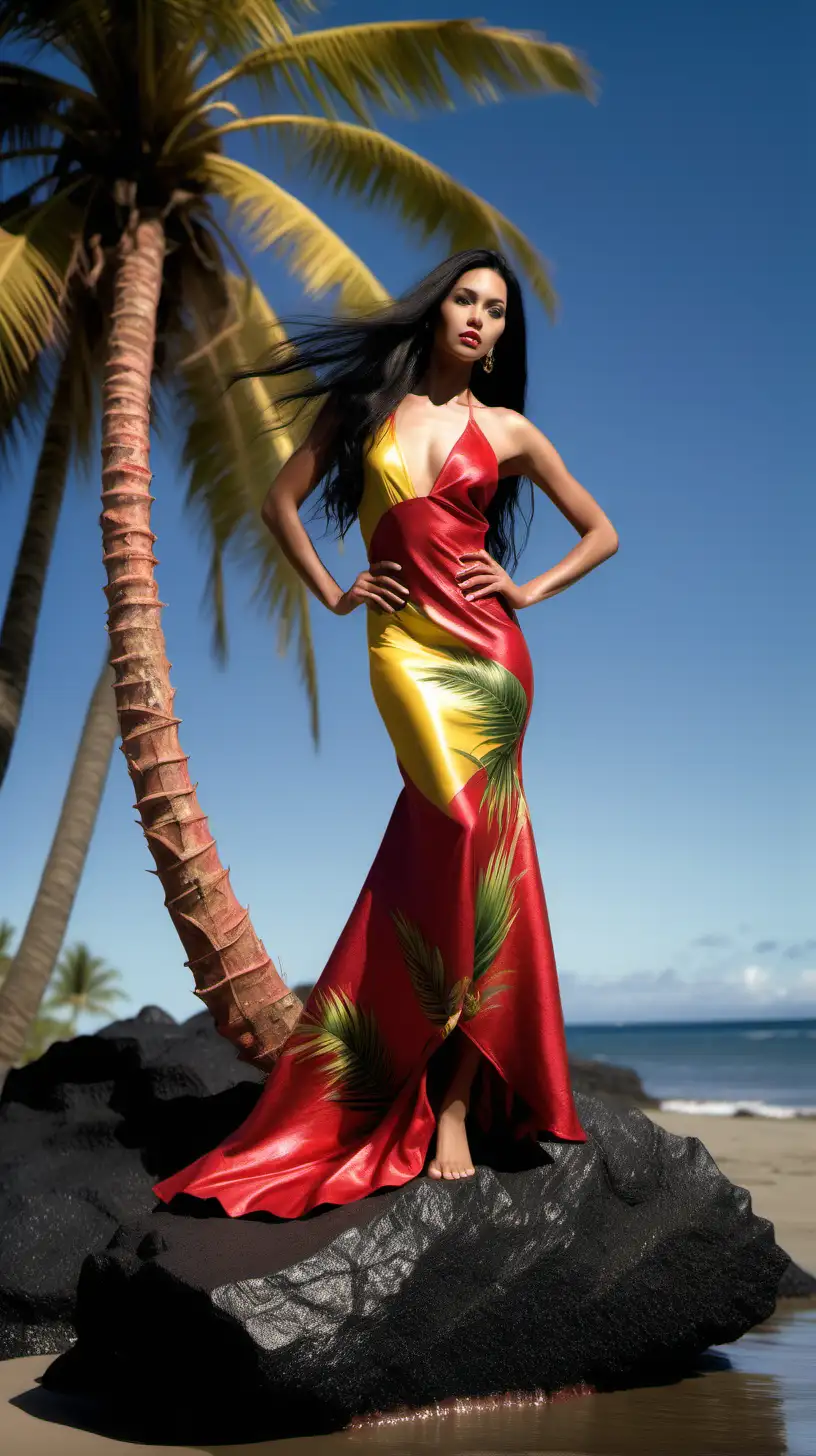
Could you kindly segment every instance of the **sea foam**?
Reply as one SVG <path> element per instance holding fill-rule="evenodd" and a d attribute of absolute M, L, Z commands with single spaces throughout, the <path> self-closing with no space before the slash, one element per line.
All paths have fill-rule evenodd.
<path fill-rule="evenodd" d="M 669 1112 L 730 1117 L 740 1114 L 763 1118 L 786 1119 L 816 1117 L 816 1107 L 796 1107 L 775 1105 L 759 1101 L 747 1100 L 723 1101 L 713 1100 L 667 1099 L 659 1102 L 660 1110 Z"/>

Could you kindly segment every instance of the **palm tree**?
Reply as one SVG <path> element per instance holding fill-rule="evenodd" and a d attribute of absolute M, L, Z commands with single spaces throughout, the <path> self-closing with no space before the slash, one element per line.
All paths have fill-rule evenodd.
<path fill-rule="evenodd" d="M 24 529 L 0 629 L 0 787 L 5 778 L 20 719 L 26 691 L 46 579 L 72 461 L 81 465 L 90 463 L 94 421 L 95 380 L 99 370 L 103 322 L 95 300 L 74 281 L 62 309 L 51 358 L 39 360 L 46 368 L 32 367 L 22 381 L 22 394 L 0 399 L 0 453 L 10 455 L 22 436 L 39 423 L 37 415 L 44 398 L 50 401 Z M 13 236 L 0 237 L 0 279 L 9 260 Z M 47 365 L 56 377 L 51 382 Z"/>
<path fill-rule="evenodd" d="M 200 996 L 245 1060 L 270 1068 L 298 1018 L 301 1003 L 282 980 L 229 885 L 179 743 L 157 588 L 150 516 L 150 389 L 187 420 L 183 456 L 190 472 L 189 498 L 199 507 L 210 545 L 217 631 L 223 643 L 223 564 L 229 548 L 250 546 L 257 559 L 260 589 L 288 629 L 298 618 L 302 673 L 313 673 L 305 587 L 258 520 L 260 498 L 294 441 L 290 432 L 265 428 L 274 416 L 275 396 L 262 380 L 223 391 L 225 375 L 283 335 L 231 232 L 221 226 L 222 211 L 248 244 L 275 251 L 313 299 L 330 294 L 345 309 L 367 309 L 385 300 L 385 290 L 361 259 L 309 208 L 277 180 L 226 154 L 230 136 L 257 130 L 333 189 L 394 211 L 420 237 L 439 236 L 455 249 L 478 241 L 513 253 L 548 309 L 554 300 L 544 263 L 527 238 L 492 206 L 374 126 L 369 111 L 452 104 L 454 85 L 481 101 L 558 89 L 586 94 L 590 82 L 581 64 L 567 49 L 526 33 L 464 21 L 400 21 L 296 32 L 286 15 L 314 9 L 304 0 L 285 8 L 269 0 L 88 0 L 0 0 L 0 32 L 54 50 L 75 69 L 76 82 L 6 61 L 0 68 L 6 115 L 4 158 L 30 165 L 37 175 L 6 203 L 1 221 L 8 238 L 0 303 L 0 384 L 9 398 L 22 393 L 26 372 L 49 346 L 79 257 L 102 257 L 101 283 L 113 297 L 103 374 L 103 541 L 112 665 L 123 744 L 142 825 Z M 249 81 L 271 99 L 288 92 L 293 109 L 246 117 L 239 108 Z"/>
<path fill-rule="evenodd" d="M 41 1056 L 55 1040 L 65 1039 L 72 1034 L 68 1024 L 58 1018 L 41 1011 L 34 1018 L 30 1025 L 22 1057 L 24 1061 L 34 1060 Z M 17 932 L 11 922 L 4 918 L 0 922 L 0 988 L 12 963 L 11 946 Z"/>
<path fill-rule="evenodd" d="M 43 1006 L 44 1014 L 68 1012 L 67 1036 L 75 1036 L 80 1015 L 111 1015 L 117 1002 L 129 999 L 120 986 L 121 978 L 119 971 L 107 966 L 102 957 L 92 955 L 87 945 L 80 942 L 66 949 L 58 963 Z"/>
<path fill-rule="evenodd" d="M 112 671 L 106 657 L 90 701 L 53 840 L 21 941 L 0 987 L 0 1086 L 7 1072 L 23 1055 L 60 950 L 84 867 L 118 731 Z"/>

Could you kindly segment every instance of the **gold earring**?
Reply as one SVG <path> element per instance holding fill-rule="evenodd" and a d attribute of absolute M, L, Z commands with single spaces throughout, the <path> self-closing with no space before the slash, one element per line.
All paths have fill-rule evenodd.
<path fill-rule="evenodd" d="M 493 371 L 494 365 L 494 356 L 493 345 L 489 350 L 482 360 L 482 366 L 485 373 L 489 374 Z"/>

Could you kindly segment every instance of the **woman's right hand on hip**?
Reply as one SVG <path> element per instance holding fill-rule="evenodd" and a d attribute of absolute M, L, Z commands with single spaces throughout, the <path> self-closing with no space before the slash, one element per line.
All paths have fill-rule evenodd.
<path fill-rule="evenodd" d="M 346 615 L 363 603 L 367 603 L 375 610 L 391 614 L 399 610 L 408 599 L 408 588 L 391 574 L 402 570 L 401 564 L 391 561 L 380 561 L 372 564 L 370 568 L 360 573 L 351 587 L 338 600 L 333 609 L 337 615 Z"/>

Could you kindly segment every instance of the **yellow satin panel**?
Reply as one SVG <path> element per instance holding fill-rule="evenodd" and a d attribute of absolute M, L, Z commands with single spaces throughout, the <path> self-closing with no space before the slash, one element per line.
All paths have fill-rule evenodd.
<path fill-rule="evenodd" d="M 364 456 L 364 487 L 358 513 L 359 524 L 367 551 L 379 520 L 388 509 L 402 501 L 413 498 L 414 494 L 403 463 L 390 416 L 369 444 Z"/>
<path fill-rule="evenodd" d="M 474 726 L 472 713 L 464 712 L 453 694 L 423 679 L 423 674 L 437 667 L 450 665 L 444 649 L 461 648 L 463 642 L 434 621 L 428 611 L 409 601 L 396 618 L 367 610 L 370 675 L 374 698 L 398 758 L 414 785 L 444 812 L 479 767 L 461 756 L 456 749 L 475 754 L 485 746 Z M 364 489 L 357 517 L 367 551 L 380 518 L 391 508 L 415 497 L 390 417 L 370 442 L 364 458 Z"/>
<path fill-rule="evenodd" d="M 454 797 L 480 768 L 456 752 L 457 748 L 476 755 L 486 747 L 474 723 L 473 714 L 463 711 L 459 702 L 451 692 L 421 678 L 424 673 L 450 663 L 444 649 L 462 648 L 462 642 L 432 620 L 427 612 L 408 602 L 396 618 L 368 611 L 368 639 L 371 683 L 374 697 L 400 762 L 417 788 L 445 813 Z"/>

